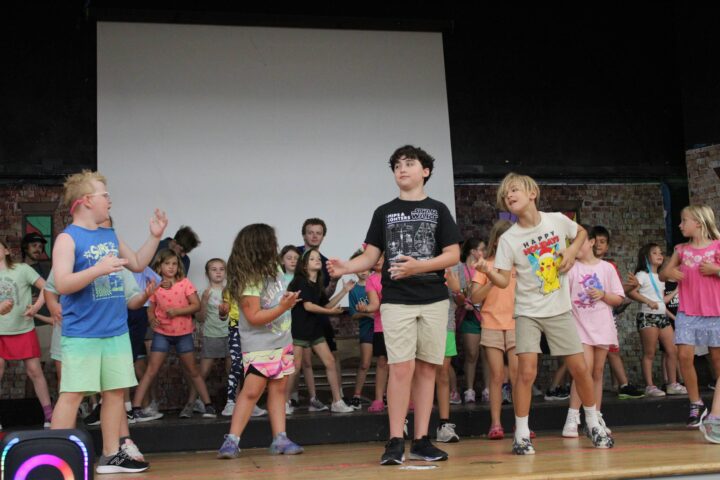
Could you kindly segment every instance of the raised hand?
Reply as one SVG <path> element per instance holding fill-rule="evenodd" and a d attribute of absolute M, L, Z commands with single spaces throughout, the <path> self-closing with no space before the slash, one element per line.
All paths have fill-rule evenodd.
<path fill-rule="evenodd" d="M 150 298 L 155 292 L 159 287 L 158 283 L 157 285 L 155 281 L 156 280 L 150 280 L 150 281 L 146 283 L 146 286 L 144 291 L 147 298 Z"/>
<path fill-rule="evenodd" d="M 150 220 L 150 234 L 157 238 L 161 238 L 167 226 L 168 222 L 167 217 L 165 212 L 159 209 L 156 209 L 153 216 Z"/>
<path fill-rule="evenodd" d="M 486 274 L 490 271 L 488 262 L 484 259 L 480 259 L 475 265 L 475 269 L 480 272 Z"/>

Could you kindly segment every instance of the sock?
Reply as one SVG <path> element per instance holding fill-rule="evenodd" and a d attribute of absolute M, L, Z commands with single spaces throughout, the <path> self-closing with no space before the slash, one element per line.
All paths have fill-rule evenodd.
<path fill-rule="evenodd" d="M 287 436 L 286 433 L 287 432 L 280 432 L 275 436 L 274 440 L 278 440 Z"/>
<path fill-rule="evenodd" d="M 142 407 L 138 406 L 139 407 L 133 406 L 131 408 L 132 413 L 133 412 L 138 412 L 142 410 Z"/>
<path fill-rule="evenodd" d="M 599 426 L 598 417 L 598 413 L 594 405 L 589 407 L 584 405 L 583 408 L 585 415 L 585 419 L 587 427 L 590 432 L 594 428 Z"/>
<path fill-rule="evenodd" d="M 580 412 L 579 409 L 568 408 L 568 412 L 567 417 L 570 418 L 571 416 L 571 415 L 575 418 L 579 419 Z"/>
<path fill-rule="evenodd" d="M 521 417 L 516 416 L 515 419 L 516 424 L 515 439 L 518 441 L 522 439 L 530 439 L 530 431 L 528 423 L 529 419 L 529 416 Z"/>
<path fill-rule="evenodd" d="M 126 401 L 128 402 L 124 402 L 125 410 L 128 411 L 132 410 L 132 405 L 130 401 Z"/>
<path fill-rule="evenodd" d="M 439 422 L 439 426 L 441 427 L 449 422 L 450 424 L 449 419 L 440 419 Z"/>
<path fill-rule="evenodd" d="M 712 414 L 708 414 L 706 417 L 707 420 L 720 420 L 720 417 L 716 416 Z"/>
<path fill-rule="evenodd" d="M 228 434 L 227 437 L 228 440 L 231 440 L 239 447 L 240 437 L 232 434 Z"/>
<path fill-rule="evenodd" d="M 47 404 L 49 405 L 42 406 L 45 421 L 50 421 L 52 417 L 52 415 L 53 409 L 51 404 Z"/>
<path fill-rule="evenodd" d="M 128 434 L 128 436 L 123 436 L 119 438 L 119 443 L 121 446 L 126 442 L 124 441 L 129 440 L 132 442 L 131 438 Z"/>
<path fill-rule="evenodd" d="M 702 400 L 699 400 L 695 402 L 691 402 L 691 404 L 697 405 L 704 406 L 704 404 Z"/>
<path fill-rule="evenodd" d="M 619 389 L 621 389 L 629 385 L 626 383 L 625 384 L 619 385 Z"/>

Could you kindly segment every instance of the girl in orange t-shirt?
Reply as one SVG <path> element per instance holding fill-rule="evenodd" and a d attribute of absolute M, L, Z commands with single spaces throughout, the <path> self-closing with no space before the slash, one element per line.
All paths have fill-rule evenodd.
<path fill-rule="evenodd" d="M 487 437 L 492 440 L 504 438 L 504 431 L 500 421 L 503 382 L 505 378 L 504 355 L 507 355 L 510 383 L 513 388 L 517 374 L 517 358 L 514 353 L 515 347 L 515 322 L 513 316 L 514 312 L 515 272 L 512 272 L 510 283 L 504 290 L 492 285 L 485 273 L 478 270 L 473 279 L 472 303 L 482 303 L 481 311 L 482 321 L 482 334 L 480 343 L 485 349 L 490 371 L 489 391 L 491 412 L 491 426 Z M 500 236 L 513 225 L 507 220 L 500 220 L 494 224 L 490 233 L 488 247 L 487 268 L 492 268 Z"/>

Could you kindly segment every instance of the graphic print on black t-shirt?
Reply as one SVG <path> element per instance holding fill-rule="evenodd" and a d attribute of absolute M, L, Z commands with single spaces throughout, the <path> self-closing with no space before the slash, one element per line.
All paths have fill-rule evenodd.
<path fill-rule="evenodd" d="M 392 264 L 400 255 L 410 256 L 418 260 L 428 260 L 434 257 L 436 243 L 435 238 L 435 232 L 439 215 L 437 209 L 427 208 L 415 208 L 408 215 L 403 212 L 388 214 L 386 218 L 386 250 L 388 261 Z M 433 275 L 431 273 L 422 275 Z"/>

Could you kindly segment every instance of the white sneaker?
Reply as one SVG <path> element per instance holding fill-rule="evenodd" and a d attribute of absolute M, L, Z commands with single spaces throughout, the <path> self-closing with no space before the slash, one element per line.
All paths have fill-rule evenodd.
<path fill-rule="evenodd" d="M 205 413 L 205 406 L 202 401 L 198 398 L 197 397 L 193 404 L 193 412 L 196 413 Z"/>
<path fill-rule="evenodd" d="M 452 443 L 459 442 L 459 437 L 456 433 L 454 429 L 456 426 L 455 424 L 445 423 L 440 427 L 436 429 L 436 440 L 439 442 L 448 443 Z"/>
<path fill-rule="evenodd" d="M 608 435 L 611 435 L 612 433 L 611 429 L 608 428 L 604 420 L 603 415 L 601 412 L 597 412 L 598 423 L 603 427 Z"/>
<path fill-rule="evenodd" d="M 44 421 L 43 427 L 44 429 L 48 429 L 51 428 L 51 422 L 49 421 Z M 1 431 L 1 427 L 0 429 Z"/>
<path fill-rule="evenodd" d="M 686 387 L 676 382 L 671 384 L 667 385 L 666 389 L 667 395 L 683 395 L 687 394 L 687 390 Z"/>
<path fill-rule="evenodd" d="M 286 417 L 287 416 L 292 415 L 294 411 L 294 406 L 293 408 L 288 400 L 286 403 L 285 410 Z"/>
<path fill-rule="evenodd" d="M 579 412 L 575 413 L 568 411 L 565 424 L 562 431 L 562 436 L 568 438 L 578 438 L 578 427 L 580 424 L 580 416 Z"/>
<path fill-rule="evenodd" d="M 235 406 L 235 402 L 231 400 L 228 400 L 224 408 L 221 413 L 222 416 L 231 417 L 233 414 Z"/>
<path fill-rule="evenodd" d="M 328 407 L 315 397 L 310 398 L 309 412 L 315 412 L 324 411 L 328 410 Z"/>
<path fill-rule="evenodd" d="M 251 417 L 258 417 L 263 416 L 267 414 L 267 410 L 261 408 L 256 405 L 255 405 L 251 414 Z"/>
<path fill-rule="evenodd" d="M 473 389 L 469 389 L 464 392 L 464 403 L 466 404 L 471 403 L 475 403 L 476 401 L 476 393 Z"/>
<path fill-rule="evenodd" d="M 481 399 L 482 403 L 488 403 L 489 401 L 489 392 L 488 388 L 484 388 L 481 394 Z"/>
<path fill-rule="evenodd" d="M 331 408 L 331 412 L 336 413 L 347 413 L 356 412 L 353 408 L 348 406 L 343 400 L 339 400 L 336 402 L 332 403 Z"/>
<path fill-rule="evenodd" d="M 666 393 L 659 389 L 656 385 L 650 385 L 645 387 L 645 395 L 649 397 L 662 397 L 666 396 Z"/>

